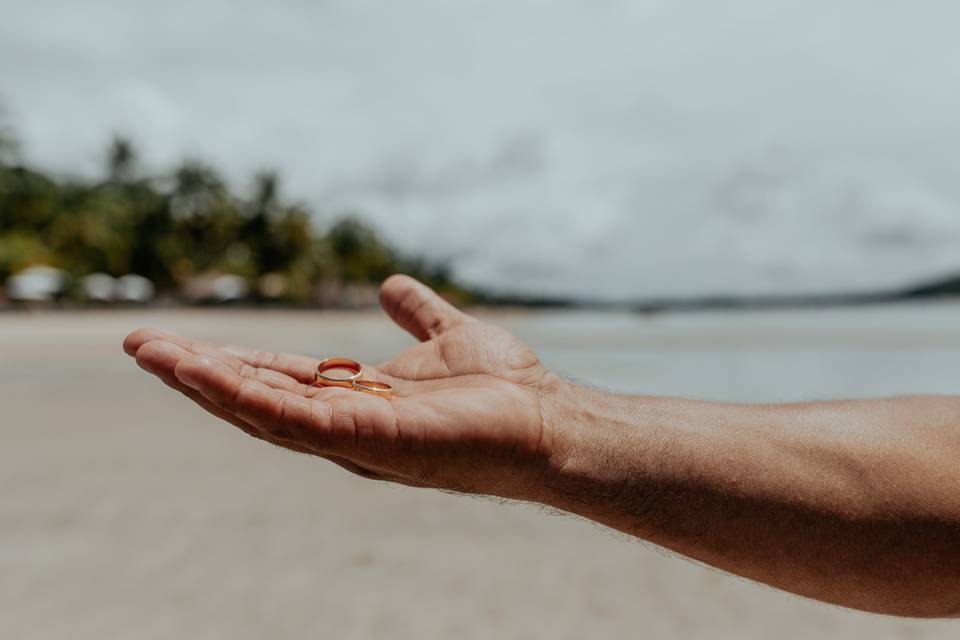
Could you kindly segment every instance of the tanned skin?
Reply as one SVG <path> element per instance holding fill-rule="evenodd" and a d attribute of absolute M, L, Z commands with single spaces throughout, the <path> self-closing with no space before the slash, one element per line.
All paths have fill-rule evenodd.
<path fill-rule="evenodd" d="M 573 384 L 549 372 L 529 348 L 505 331 L 459 311 L 422 284 L 406 276 L 393 276 L 381 286 L 381 305 L 390 317 L 421 342 L 378 366 L 366 365 L 366 376 L 390 383 L 397 394 L 390 400 L 344 389 L 312 386 L 317 359 L 213 345 L 145 328 L 128 335 L 123 348 L 145 369 L 210 412 L 252 436 L 291 450 L 323 457 L 361 476 L 421 487 L 434 487 L 541 503 L 583 516 L 724 570 L 807 597 L 872 612 L 915 617 L 960 616 L 960 398 L 939 396 L 789 405 L 735 405 L 656 397 L 615 395 Z"/>

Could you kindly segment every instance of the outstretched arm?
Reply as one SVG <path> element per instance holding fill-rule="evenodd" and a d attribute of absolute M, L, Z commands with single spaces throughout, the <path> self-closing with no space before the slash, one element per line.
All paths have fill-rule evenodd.
<path fill-rule="evenodd" d="M 394 321 L 422 341 L 391 360 L 366 368 L 370 376 L 391 383 L 397 392 L 391 400 L 337 388 L 311 386 L 316 359 L 216 346 L 145 328 L 128 336 L 123 347 L 143 367 L 211 413 L 251 435 L 286 448 L 327 458 L 360 475 L 416 486 L 438 487 L 540 502 L 576 513 L 736 574 L 809 597 L 869 611 L 914 616 L 960 616 L 960 398 L 935 397 L 781 406 L 726 405 L 664 398 L 618 396 L 575 385 L 550 373 L 527 347 L 501 329 L 475 321 L 411 278 L 394 276 L 381 287 L 381 304 Z"/>
<path fill-rule="evenodd" d="M 562 384 L 553 418 L 571 435 L 549 480 L 551 504 L 643 538 L 721 569 L 805 596 L 863 610 L 908 616 L 941 617 L 960 615 L 960 399 L 949 397 L 918 397 L 873 401 L 771 406 L 736 406 L 664 398 L 624 397 Z"/>

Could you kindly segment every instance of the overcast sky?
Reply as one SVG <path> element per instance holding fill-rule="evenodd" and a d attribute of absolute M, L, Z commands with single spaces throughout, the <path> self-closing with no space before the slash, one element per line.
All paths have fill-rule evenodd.
<path fill-rule="evenodd" d="M 115 131 L 133 136 L 153 171 L 190 156 L 211 161 L 241 189 L 259 168 L 278 168 L 288 195 L 314 206 L 322 222 L 345 209 L 358 209 L 401 249 L 449 261 L 463 279 L 505 290 L 624 297 L 722 292 L 819 291 L 898 284 L 960 268 L 960 37 L 960 3 L 945 1 L 727 2 L 564 0 L 493 2 L 318 0 L 247 3 L 232 1 L 0 2 L 0 98 L 31 162 L 71 173 L 99 172 L 105 142 Z"/>

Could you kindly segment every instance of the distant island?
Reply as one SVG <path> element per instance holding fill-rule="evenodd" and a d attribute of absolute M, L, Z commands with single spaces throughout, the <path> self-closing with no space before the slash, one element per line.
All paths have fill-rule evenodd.
<path fill-rule="evenodd" d="M 750 310 L 763 309 L 859 306 L 945 298 L 960 297 L 960 274 L 943 277 L 912 286 L 871 291 L 856 291 L 822 294 L 714 295 L 647 298 L 630 301 L 602 301 L 573 298 L 483 294 L 481 298 L 486 304 L 543 308 L 598 309 L 629 311 L 646 314 L 716 310 Z"/>

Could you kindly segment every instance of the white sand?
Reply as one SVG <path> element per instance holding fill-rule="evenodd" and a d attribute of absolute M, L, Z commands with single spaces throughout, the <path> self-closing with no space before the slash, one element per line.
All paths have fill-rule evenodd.
<path fill-rule="evenodd" d="M 326 463 L 266 446 L 207 416 L 139 370 L 119 349 L 123 334 L 139 325 L 158 325 L 207 338 L 317 354 L 342 353 L 376 361 L 409 341 L 377 314 L 190 312 L 0 314 L 0 638 L 465 638 L 956 638 L 958 623 L 905 621 L 866 615 L 810 602 L 706 569 L 574 518 L 548 514 L 534 507 L 397 487 L 357 479 Z M 553 365 L 586 380 L 636 389 L 742 399 L 960 388 L 956 309 L 868 312 L 691 316 L 649 321 L 627 316 L 506 314 L 497 318 L 527 338 Z"/>

